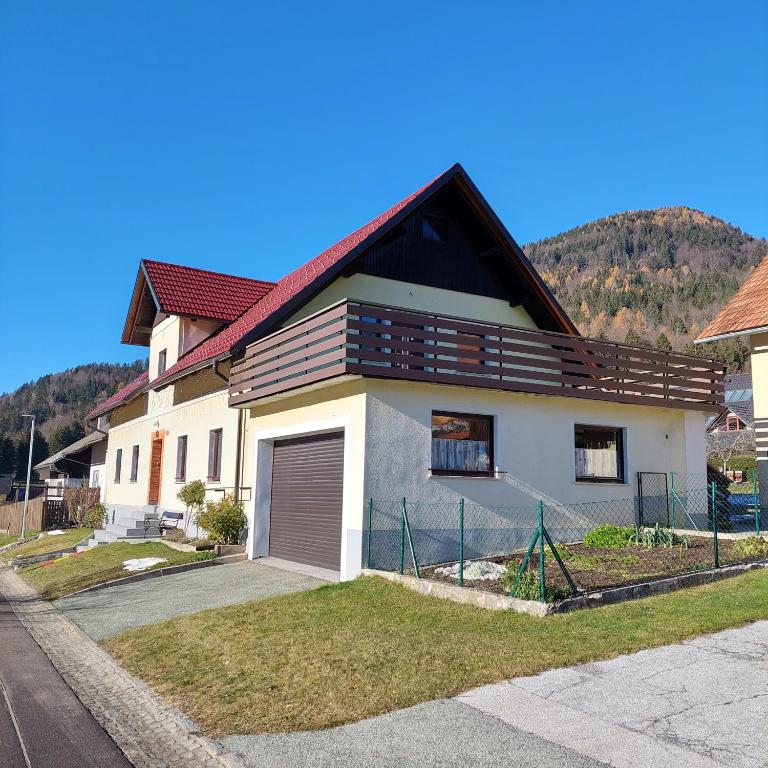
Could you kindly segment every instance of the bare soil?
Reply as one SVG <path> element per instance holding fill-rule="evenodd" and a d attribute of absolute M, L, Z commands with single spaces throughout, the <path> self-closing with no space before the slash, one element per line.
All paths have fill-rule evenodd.
<path fill-rule="evenodd" d="M 636 584 L 677 575 L 707 570 L 714 568 L 714 546 L 712 538 L 691 536 L 688 548 L 676 547 L 628 547 L 616 548 L 590 547 L 580 543 L 564 545 L 558 545 L 558 552 L 577 587 L 586 592 Z M 558 589 L 567 589 L 568 585 L 555 559 L 547 546 L 545 564 L 545 577 L 548 585 Z M 739 556 L 732 551 L 734 542 L 721 540 L 719 544 L 720 565 L 726 565 L 759 561 L 765 558 Z M 465 579 L 464 586 L 502 594 L 506 591 L 500 581 L 473 581 Z M 435 573 L 435 566 L 421 568 L 421 577 L 456 584 L 458 580 Z M 511 562 L 520 563 L 524 553 L 516 552 L 508 555 L 486 558 L 490 562 L 505 564 Z M 538 549 L 531 558 L 531 567 L 538 569 Z"/>

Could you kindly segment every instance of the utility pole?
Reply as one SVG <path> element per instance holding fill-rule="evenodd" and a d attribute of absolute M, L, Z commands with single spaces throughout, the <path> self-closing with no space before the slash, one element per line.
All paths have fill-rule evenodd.
<path fill-rule="evenodd" d="M 29 500 L 31 474 L 35 423 L 35 415 L 31 414 L 22 414 L 22 417 L 31 418 L 30 439 L 27 474 L 26 481 L 26 486 L 20 536 L 23 539 L 25 535 Z"/>

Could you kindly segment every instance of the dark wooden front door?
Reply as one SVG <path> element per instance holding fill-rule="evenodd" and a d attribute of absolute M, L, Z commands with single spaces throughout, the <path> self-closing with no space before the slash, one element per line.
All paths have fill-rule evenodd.
<path fill-rule="evenodd" d="M 153 438 L 151 446 L 150 469 L 148 495 L 148 504 L 159 505 L 162 475 L 163 438 Z"/>
<path fill-rule="evenodd" d="M 269 545 L 270 556 L 336 570 L 340 568 L 342 516 L 344 433 L 332 433 L 279 441 L 274 443 Z"/>

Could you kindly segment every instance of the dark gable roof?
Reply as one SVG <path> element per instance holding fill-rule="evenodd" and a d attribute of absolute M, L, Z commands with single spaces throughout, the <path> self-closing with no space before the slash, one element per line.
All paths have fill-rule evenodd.
<path fill-rule="evenodd" d="M 272 290 L 233 323 L 184 356 L 162 376 L 152 381 L 153 386 L 168 383 L 188 371 L 241 350 L 249 343 L 268 332 L 293 313 L 341 274 L 363 251 L 388 232 L 432 195 L 449 183 L 456 183 L 479 215 L 495 233 L 506 247 L 508 258 L 529 283 L 534 294 L 548 311 L 559 331 L 578 335 L 578 331 L 524 254 L 460 165 L 457 164 L 371 221 L 280 280 Z"/>

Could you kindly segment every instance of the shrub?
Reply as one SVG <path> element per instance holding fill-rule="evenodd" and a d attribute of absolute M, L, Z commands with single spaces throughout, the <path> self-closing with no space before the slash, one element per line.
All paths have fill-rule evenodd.
<path fill-rule="evenodd" d="M 85 484 L 81 486 L 72 486 L 64 488 L 63 497 L 64 503 L 68 514 L 69 520 L 74 523 L 77 527 L 84 527 L 86 524 L 86 517 L 89 511 L 99 503 L 100 489 L 97 487 L 91 487 Z"/>
<path fill-rule="evenodd" d="M 633 532 L 631 543 L 638 546 L 642 546 L 647 548 L 662 547 L 669 547 L 678 546 L 683 549 L 689 549 L 689 541 L 687 537 L 682 537 L 678 535 L 670 529 L 660 528 L 657 522 L 656 527 L 639 529 Z"/>
<path fill-rule="evenodd" d="M 742 557 L 768 557 L 768 538 L 759 536 L 750 536 L 750 537 L 736 540 L 733 545 L 732 552 L 736 555 Z"/>
<path fill-rule="evenodd" d="M 206 489 L 205 483 L 201 480 L 195 480 L 184 485 L 177 494 L 177 498 L 185 504 L 186 508 L 186 514 L 184 520 L 184 532 L 186 533 L 190 522 L 196 521 L 204 506 Z"/>
<path fill-rule="evenodd" d="M 205 509 L 198 513 L 197 524 L 208 533 L 211 542 L 217 544 L 239 544 L 246 521 L 242 503 L 234 500 L 231 496 L 225 495 L 221 500 L 214 502 L 209 502 L 205 505 Z"/>
<path fill-rule="evenodd" d="M 94 529 L 102 528 L 107 517 L 107 513 L 106 509 L 102 503 L 98 502 L 89 508 L 85 514 L 85 523 L 86 527 Z"/>
<path fill-rule="evenodd" d="M 583 541 L 584 545 L 591 547 L 620 548 L 632 545 L 636 531 L 633 527 L 623 527 L 612 525 L 601 525 L 589 531 L 585 536 Z"/>
<path fill-rule="evenodd" d="M 511 561 L 506 564 L 504 573 L 501 578 L 502 585 L 508 596 L 524 600 L 540 601 L 540 594 L 539 575 L 537 570 L 529 568 L 524 572 L 518 581 L 517 576 L 520 565 L 519 561 Z M 566 590 L 554 589 L 545 583 L 545 602 L 553 602 L 568 595 Z"/>

